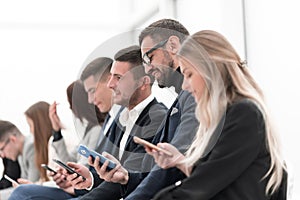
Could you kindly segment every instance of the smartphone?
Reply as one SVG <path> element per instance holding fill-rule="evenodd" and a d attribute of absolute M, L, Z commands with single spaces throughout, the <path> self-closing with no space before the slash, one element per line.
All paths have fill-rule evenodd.
<path fill-rule="evenodd" d="M 80 176 L 83 178 L 83 182 L 84 180 L 85 182 L 86 178 L 77 172 L 67 165 L 61 161 L 56 159 L 53 159 L 53 161 L 57 163 L 59 165 L 65 169 L 66 169 L 69 174 L 73 174 L 73 173 L 77 174 L 77 177 Z"/>
<path fill-rule="evenodd" d="M 19 186 L 19 183 L 8 176 L 9 175 L 4 174 L 4 178 L 11 182 L 12 183 L 18 186 Z"/>
<path fill-rule="evenodd" d="M 78 149 L 78 153 L 88 158 L 90 156 L 92 157 L 93 161 L 94 161 L 97 156 L 100 157 L 100 165 L 104 165 L 103 164 L 107 159 L 109 162 L 109 163 L 107 167 L 108 172 L 109 171 L 114 168 L 116 167 L 116 163 L 115 163 L 112 161 L 108 159 L 102 155 L 98 153 L 95 151 L 89 149 L 84 145 L 80 145 Z"/>
<path fill-rule="evenodd" d="M 52 172 L 55 174 L 58 173 L 53 169 L 49 167 L 49 166 L 45 164 L 41 164 L 41 168 L 42 166 L 43 168 Z"/>
<path fill-rule="evenodd" d="M 160 151 L 169 156 L 172 157 L 173 155 L 172 153 L 153 144 L 147 141 L 136 136 L 134 136 L 133 139 L 135 143 L 142 144 L 140 145 L 146 146 L 152 149 L 155 149 L 156 151 Z"/>

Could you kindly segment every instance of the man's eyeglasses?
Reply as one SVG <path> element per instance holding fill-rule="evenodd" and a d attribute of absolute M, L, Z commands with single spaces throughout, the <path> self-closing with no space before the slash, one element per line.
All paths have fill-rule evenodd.
<path fill-rule="evenodd" d="M 10 138 L 8 138 L 5 142 L 3 146 L 3 147 L 0 148 L 0 152 L 3 152 L 6 147 L 10 141 Z"/>
<path fill-rule="evenodd" d="M 143 55 L 143 63 L 147 65 L 150 65 L 152 61 L 150 57 L 149 58 L 149 54 L 158 49 L 159 48 L 163 47 L 167 42 L 169 40 L 167 39 L 165 40 L 164 40 L 160 42 L 153 47 L 149 50 Z"/>

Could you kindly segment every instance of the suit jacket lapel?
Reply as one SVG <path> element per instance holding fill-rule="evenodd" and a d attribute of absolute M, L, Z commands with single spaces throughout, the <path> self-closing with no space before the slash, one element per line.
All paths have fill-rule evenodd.
<path fill-rule="evenodd" d="M 133 136 L 143 137 L 140 132 L 138 132 L 135 130 L 139 127 L 142 127 L 147 125 L 149 124 L 145 124 L 145 119 L 149 117 L 149 109 L 154 105 L 158 103 L 155 97 L 143 110 L 136 121 L 134 126 L 133 127 L 126 143 L 125 148 L 126 151 L 130 150 L 130 145 L 133 141 Z"/>
<path fill-rule="evenodd" d="M 226 114 L 224 113 L 220 120 L 220 121 L 215 130 L 208 143 L 208 144 L 205 149 L 203 153 L 202 158 L 206 157 L 212 150 L 217 142 L 222 132 L 223 128 L 225 122 Z"/>

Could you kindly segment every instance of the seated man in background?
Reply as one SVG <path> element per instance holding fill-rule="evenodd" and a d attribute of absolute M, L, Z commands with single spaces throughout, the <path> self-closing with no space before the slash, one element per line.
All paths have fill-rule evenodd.
<path fill-rule="evenodd" d="M 18 160 L 21 170 L 21 177 L 29 180 L 35 182 L 39 180 L 39 170 L 36 168 L 34 160 L 34 143 L 32 135 L 25 137 L 19 130 L 15 125 L 8 121 L 0 120 L 0 154 L 2 158 L 6 158 L 10 159 L 14 161 Z"/>
<path fill-rule="evenodd" d="M 15 168 L 21 170 L 21 175 L 17 177 L 10 176 L 13 178 L 22 178 L 27 179 L 33 182 L 39 181 L 40 177 L 40 173 L 35 164 L 34 159 L 35 154 L 34 153 L 34 140 L 31 134 L 27 137 L 23 135 L 15 125 L 8 121 L 0 120 L 0 155 L 2 158 L 6 158 L 19 163 L 20 167 Z M 10 194 L 13 190 L 13 188 L 3 190 L 0 192 L 2 200 L 7 199 Z M 13 170 L 10 167 L 9 170 Z M 5 172 L 8 172 L 8 168 Z M 10 174 L 6 174 L 9 176 Z"/>

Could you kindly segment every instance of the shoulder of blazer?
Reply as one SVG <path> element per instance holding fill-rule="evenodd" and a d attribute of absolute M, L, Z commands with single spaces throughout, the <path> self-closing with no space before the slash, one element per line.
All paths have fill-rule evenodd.
<path fill-rule="evenodd" d="M 147 125 L 145 124 L 144 124 L 146 119 L 147 120 L 151 118 L 150 117 L 152 113 L 156 113 L 156 115 L 163 115 L 166 114 L 167 110 L 167 108 L 161 103 L 160 103 L 154 98 L 143 110 L 136 121 L 135 125 Z M 160 110 L 163 113 L 161 114 L 159 113 Z"/>
<path fill-rule="evenodd" d="M 252 101 L 248 99 L 242 99 L 242 100 L 235 102 L 227 107 L 226 111 L 221 118 L 220 121 L 215 130 L 209 141 L 207 146 L 204 151 L 202 158 L 206 157 L 212 150 L 216 144 L 223 130 L 223 128 L 225 124 L 226 119 L 226 115 L 231 112 L 234 112 L 231 114 L 234 114 L 241 111 L 252 112 L 257 112 L 257 116 L 260 117 L 262 117 L 262 115 L 256 104 Z"/>

